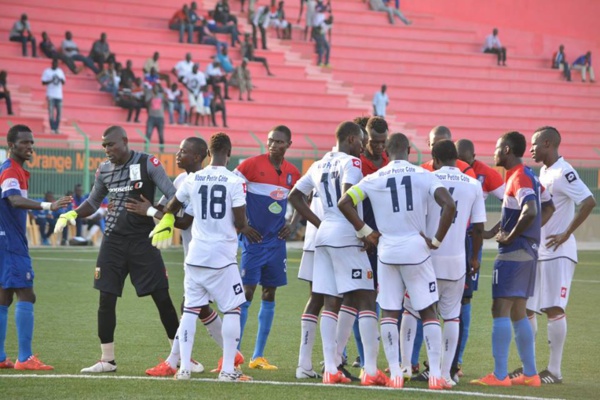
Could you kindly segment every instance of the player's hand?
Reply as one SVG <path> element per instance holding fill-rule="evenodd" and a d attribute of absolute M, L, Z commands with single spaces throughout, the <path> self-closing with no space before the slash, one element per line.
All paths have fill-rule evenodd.
<path fill-rule="evenodd" d="M 285 223 L 283 228 L 279 231 L 278 236 L 279 239 L 284 240 L 288 238 L 290 236 L 291 232 L 291 226 L 287 223 Z"/>
<path fill-rule="evenodd" d="M 73 198 L 70 196 L 65 196 L 63 197 L 62 197 L 58 200 L 52 203 L 51 207 L 51 211 L 56 211 L 69 205 L 73 203 Z"/>
<path fill-rule="evenodd" d="M 558 247 L 568 240 L 570 236 L 566 233 L 568 232 L 563 232 L 563 233 L 552 235 L 548 235 L 546 245 L 546 247 L 550 248 L 554 251 L 556 251 Z"/>
<path fill-rule="evenodd" d="M 379 238 L 382 234 L 377 231 L 373 231 L 373 232 L 365 237 L 361 238 L 364 244 L 363 248 L 361 249 L 362 251 L 373 252 L 377 249 Z"/>
<path fill-rule="evenodd" d="M 510 233 L 505 231 L 500 230 L 496 236 L 496 240 L 499 244 L 506 245 L 510 244 L 513 240 L 514 239 L 510 238 Z"/>
<path fill-rule="evenodd" d="M 471 258 L 469 262 L 470 267 L 471 267 L 469 275 L 474 275 L 479 271 L 480 267 L 480 263 L 478 257 L 474 258 Z"/>
<path fill-rule="evenodd" d="M 173 214 L 169 213 L 166 213 L 157 225 L 156 225 L 148 237 L 152 239 L 152 245 L 160 249 L 167 248 L 171 245 L 174 229 L 175 218 Z"/>
<path fill-rule="evenodd" d="M 249 225 L 246 225 L 244 228 L 240 229 L 240 233 L 247 237 L 248 239 L 251 243 L 258 243 L 262 242 L 262 235 L 257 231 Z"/>
<path fill-rule="evenodd" d="M 147 211 L 152 205 L 149 200 L 148 200 L 142 195 L 140 195 L 142 201 L 132 198 L 128 198 L 125 204 L 125 208 L 130 212 L 140 215 L 145 216 Z"/>
<path fill-rule="evenodd" d="M 435 246 L 434 246 L 431 239 L 424 234 L 423 232 L 420 232 L 420 234 L 425 241 L 430 250 L 435 250 L 439 248 Z"/>
<path fill-rule="evenodd" d="M 67 212 L 60 215 L 57 221 L 55 226 L 54 233 L 61 233 L 67 224 L 69 222 L 72 226 L 76 224 L 75 220 L 76 220 L 78 216 L 77 211 L 73 210 Z"/>

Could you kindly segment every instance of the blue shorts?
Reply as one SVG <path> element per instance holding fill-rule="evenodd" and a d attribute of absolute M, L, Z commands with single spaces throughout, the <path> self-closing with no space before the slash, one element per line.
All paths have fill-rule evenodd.
<path fill-rule="evenodd" d="M 473 275 L 469 275 L 471 268 L 469 261 L 472 250 L 472 240 L 471 236 L 467 234 L 465 242 L 466 268 L 467 274 L 465 278 L 465 289 L 463 297 L 468 298 L 473 298 L 473 292 L 478 290 L 478 286 L 479 272 Z M 481 264 L 482 256 L 482 249 L 480 249 L 478 256 L 479 263 Z"/>
<path fill-rule="evenodd" d="M 243 284 L 251 286 L 259 284 L 264 287 L 278 287 L 287 285 L 287 261 L 286 242 L 283 240 L 276 240 L 267 244 L 253 245 L 247 245 L 243 247 L 241 258 L 241 275 Z"/>
<path fill-rule="evenodd" d="M 533 295 L 535 283 L 537 258 L 537 253 L 531 249 L 520 249 L 507 253 L 498 254 L 494 263 L 494 269 L 492 279 L 492 298 L 506 298 L 511 297 L 528 298 Z"/>
<path fill-rule="evenodd" d="M 31 259 L 29 255 L 20 255 L 5 251 L 0 251 L 0 286 L 4 289 L 12 289 L 29 288 L 33 287 L 34 274 Z"/>

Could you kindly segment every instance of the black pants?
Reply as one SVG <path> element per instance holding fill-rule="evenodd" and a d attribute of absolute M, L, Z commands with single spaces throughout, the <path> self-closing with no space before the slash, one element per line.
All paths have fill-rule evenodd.
<path fill-rule="evenodd" d="M 499 65 L 502 62 L 504 64 L 506 60 L 506 50 L 505 46 L 500 48 L 491 48 L 485 49 L 484 53 L 488 53 L 497 54 L 497 61 Z"/>
<path fill-rule="evenodd" d="M 224 128 L 225 127 L 227 127 L 226 118 L 226 108 L 224 104 L 218 104 L 212 103 L 210 109 L 211 113 L 211 117 L 213 125 L 213 126 L 217 126 L 215 116 L 216 112 L 221 112 L 222 114 L 222 119 Z"/>
<path fill-rule="evenodd" d="M 270 72 L 269 67 L 267 61 L 268 60 L 264 57 L 260 57 L 254 56 L 248 60 L 254 62 L 259 62 L 263 64 L 263 65 L 269 74 Z"/>
<path fill-rule="evenodd" d="M 0 99 L 5 99 L 6 101 L 7 114 L 12 115 L 13 113 L 12 108 L 12 104 L 10 94 L 8 94 L 4 92 L 0 92 Z"/>
<path fill-rule="evenodd" d="M 257 27 L 260 31 L 261 35 L 261 39 L 262 49 L 265 50 L 267 49 L 266 40 L 266 31 L 262 24 Z M 256 50 L 257 46 L 257 28 L 253 23 L 252 28 L 252 35 L 253 45 Z"/>
<path fill-rule="evenodd" d="M 103 70 L 104 64 L 105 63 L 113 62 L 115 61 L 115 57 L 113 53 L 112 53 L 107 57 L 106 58 L 104 54 L 98 53 L 91 53 L 89 57 L 93 62 L 97 64 L 100 71 Z"/>
<path fill-rule="evenodd" d="M 20 36 L 16 36 L 10 37 L 10 41 L 15 42 L 21 42 L 22 44 L 22 54 L 23 56 L 27 56 L 27 42 L 31 42 L 32 54 L 33 58 L 37 56 L 36 49 L 36 42 L 35 37 L 31 36 L 19 35 Z"/>
<path fill-rule="evenodd" d="M 61 61 L 68 67 L 71 72 L 76 73 L 77 69 L 77 68 L 73 60 L 62 53 L 55 51 L 50 51 L 48 52 L 44 52 L 44 53 L 48 58 L 53 59 L 55 58 Z"/>
<path fill-rule="evenodd" d="M 571 71 L 568 63 L 564 61 L 559 64 L 562 65 L 563 70 L 563 74 L 567 81 L 571 81 Z M 558 69 L 561 67 L 557 64 L 556 64 L 552 66 L 554 69 Z"/>
<path fill-rule="evenodd" d="M 207 80 L 208 84 L 212 85 L 214 92 L 214 87 L 219 85 L 219 83 L 223 83 L 224 87 L 224 94 L 225 98 L 229 98 L 228 91 L 228 82 L 225 76 L 209 76 Z"/>

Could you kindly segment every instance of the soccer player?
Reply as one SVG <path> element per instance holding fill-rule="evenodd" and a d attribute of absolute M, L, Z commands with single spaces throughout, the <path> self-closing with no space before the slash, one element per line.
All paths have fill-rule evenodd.
<path fill-rule="evenodd" d="M 247 204 L 249 224 L 261 234 L 263 240 L 259 243 L 254 243 L 241 235 L 242 248 L 241 271 L 247 300 L 241 307 L 241 316 L 242 336 L 255 290 L 259 282 L 262 287 L 262 299 L 258 317 L 258 331 L 253 355 L 249 365 L 252 369 L 277 370 L 276 366 L 269 363 L 264 356 L 264 351 L 274 318 L 276 289 L 287 284 L 287 256 L 285 239 L 290 235 L 290 229 L 285 219 L 288 194 L 300 176 L 298 169 L 284 158 L 286 151 L 292 145 L 290 128 L 280 125 L 275 127 L 269 132 L 267 141 L 268 153 L 244 160 L 233 172 L 244 179 L 248 187 Z"/>
<path fill-rule="evenodd" d="M 498 139 L 494 156 L 496 165 L 506 168 L 506 188 L 502 205 L 501 227 L 496 239 L 499 244 L 499 253 L 495 259 L 492 280 L 492 314 L 493 318 L 492 339 L 492 351 L 495 362 L 495 371 L 480 379 L 471 381 L 472 384 L 488 386 L 502 386 L 523 385 L 536 387 L 541 385 L 540 378 L 537 373 L 534 350 L 534 336 L 526 314 L 526 303 L 528 298 L 532 296 L 535 283 L 536 266 L 542 224 L 548 219 L 555 209 L 549 194 L 540 184 L 533 171 L 522 163 L 522 158 L 526 148 L 526 139 L 520 132 L 508 132 Z M 513 379 L 509 379 L 507 366 L 511 337 L 511 320 L 518 352 L 523 365 L 523 374 Z"/>
<path fill-rule="evenodd" d="M 231 141 L 225 133 L 217 133 L 211 137 L 209 148 L 211 163 L 208 167 L 188 176 L 164 209 L 165 215 L 152 231 L 153 243 L 159 247 L 172 237 L 175 220 L 174 214 L 187 204 L 193 211 L 192 239 L 185 261 L 185 271 L 184 290 L 185 295 L 184 310 L 181 322 L 179 340 L 181 356 L 181 366 L 175 377 L 179 380 L 189 380 L 191 373 L 191 356 L 198 316 L 201 308 L 206 307 L 211 299 L 215 300 L 219 308 L 224 314 L 222 327 L 223 347 L 223 363 L 218 379 L 222 381 L 246 381 L 252 379 L 235 369 L 234 362 L 240 337 L 240 305 L 246 301 L 237 262 L 237 249 L 238 245 L 236 227 L 249 241 L 256 242 L 261 239 L 260 234 L 248 225 L 245 206 L 246 188 L 244 181 L 228 170 L 226 166 L 231 155 Z"/>
<path fill-rule="evenodd" d="M 90 367 L 81 369 L 81 373 L 99 373 L 116 371 L 114 344 L 114 333 L 116 326 L 116 301 L 121 295 L 126 277 L 130 274 L 132 283 L 139 297 L 150 295 L 156 306 L 170 342 L 174 339 L 179 325 L 177 314 L 169 295 L 166 269 L 159 250 L 152 246 L 148 236 L 155 225 L 151 216 L 139 216 L 128 213 L 124 206 L 129 198 L 139 198 L 153 199 L 157 187 L 170 199 L 175 193 L 175 189 L 157 158 L 151 155 L 130 150 L 125 130 L 119 126 L 111 126 L 103 133 L 102 144 L 108 160 L 100 164 L 96 172 L 95 182 L 89 197 L 76 209 L 60 215 L 54 231 L 60 233 L 67 223 L 74 223 L 76 218 L 84 218 L 92 214 L 97 210 L 107 194 L 114 205 L 107 214 L 105 234 L 100 249 L 95 270 L 94 287 L 100 291 L 98 315 L 98 334 L 101 344 L 102 355 L 100 361 Z"/>
<path fill-rule="evenodd" d="M 438 141 L 445 140 L 452 140 L 452 135 L 450 129 L 444 126 L 436 126 L 430 131 L 428 139 L 428 145 L 431 150 Z M 460 159 L 456 161 L 456 167 L 463 173 L 473 178 L 477 178 L 471 166 L 465 162 Z M 433 159 L 423 164 L 420 166 L 429 171 L 434 171 L 433 163 Z"/>
<path fill-rule="evenodd" d="M 337 343 L 342 337 L 346 342 L 351 334 L 353 319 L 343 326 L 338 323 L 338 315 L 343 307 L 358 310 L 360 330 L 365 352 L 365 366 L 361 381 L 362 385 L 385 385 L 388 379 L 377 367 L 378 338 L 373 279 L 372 272 L 365 252 L 361 251 L 362 245 L 350 223 L 343 217 L 337 205 L 339 198 L 353 185 L 359 182 L 362 177 L 360 156 L 362 149 L 363 133 L 361 127 L 351 121 L 341 122 L 336 131 L 336 151 L 329 152 L 323 158 L 312 165 L 307 173 L 298 182 L 290 194 L 289 198 L 296 211 L 318 228 L 315 244 L 313 283 L 313 292 L 324 295 L 324 310 L 321 315 L 320 328 L 323 345 L 324 363 L 323 383 L 330 384 L 351 382 L 338 368 L 341 362 L 337 350 Z M 319 219 L 310 209 L 304 197 L 311 193 L 315 188 L 324 210 L 324 220 Z M 339 328 L 345 331 L 338 334 Z"/>
<path fill-rule="evenodd" d="M 545 313 L 548 319 L 547 333 L 550 350 L 548 367 L 539 374 L 542 382 L 547 384 L 562 383 L 561 362 L 567 330 L 567 324 L 565 312 L 570 292 L 571 283 L 577 261 L 577 250 L 574 232 L 589 216 L 596 204 L 594 197 L 588 188 L 582 181 L 573 167 L 558 154 L 562 136 L 555 128 L 547 126 L 537 129 L 532 138 L 531 153 L 534 161 L 543 163 L 540 173 L 540 182 L 548 191 L 552 197 L 556 209 L 554 213 L 542 228 L 535 287 L 533 296 L 527 302 L 527 311 L 535 335 L 537 331 L 536 313 Z M 579 210 L 575 213 L 575 205 L 579 205 Z"/>
<path fill-rule="evenodd" d="M 33 288 L 34 273 L 28 247 L 26 228 L 27 210 L 57 210 L 67 206 L 73 201 L 69 195 L 51 203 L 34 201 L 27 198 L 28 185 L 30 173 L 23 168 L 24 163 L 32 158 L 34 141 L 33 134 L 30 128 L 24 125 L 15 125 L 9 129 L 6 139 L 10 156 L 0 165 L 0 369 L 37 370 L 53 370 L 53 367 L 42 363 L 32 351 L 32 343 L 34 323 L 34 305 L 36 298 Z M 18 358 L 14 364 L 5 353 L 5 342 L 7 330 L 8 310 L 16 294 L 17 300 L 15 316 L 18 344 Z"/>
<path fill-rule="evenodd" d="M 339 209 L 356 231 L 356 235 L 372 245 L 378 245 L 379 263 L 379 293 L 377 300 L 383 310 L 381 329 L 385 353 L 388 360 L 391 376 L 388 387 L 403 388 L 404 376 L 398 360 L 398 322 L 405 292 L 410 297 L 413 309 L 419 312 L 424 321 L 424 331 L 431 371 L 429 381 L 429 389 L 443 389 L 448 387 L 441 378 L 440 361 L 442 342 L 442 332 L 436 312 L 438 293 L 435 275 L 430 256 L 431 250 L 440 247 L 456 213 L 456 207 L 453 199 L 436 176 L 421 168 L 408 163 L 409 143 L 405 135 L 398 133 L 389 136 L 387 151 L 391 161 L 387 166 L 368 176 L 349 189 L 339 202 Z M 429 197 L 434 197 L 437 204 L 443 208 L 440 222 L 434 235 L 430 238 L 425 236 L 426 227 L 427 205 Z M 374 231 L 360 217 L 356 207 L 367 197 L 371 199 L 374 214 L 380 231 Z"/>

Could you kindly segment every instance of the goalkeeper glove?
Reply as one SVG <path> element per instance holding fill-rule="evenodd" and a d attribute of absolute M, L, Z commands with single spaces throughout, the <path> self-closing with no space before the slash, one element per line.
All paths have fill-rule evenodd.
<path fill-rule="evenodd" d="M 54 233 L 61 233 L 67 224 L 68 222 L 72 225 L 76 225 L 76 218 L 78 218 L 78 213 L 74 210 L 66 212 L 60 215 L 57 221 L 55 226 Z"/>
<path fill-rule="evenodd" d="M 170 213 L 166 213 L 160 221 L 155 227 L 150 234 L 149 237 L 152 238 L 152 245 L 160 249 L 167 248 L 171 245 L 173 235 L 175 219 L 174 215 Z"/>

